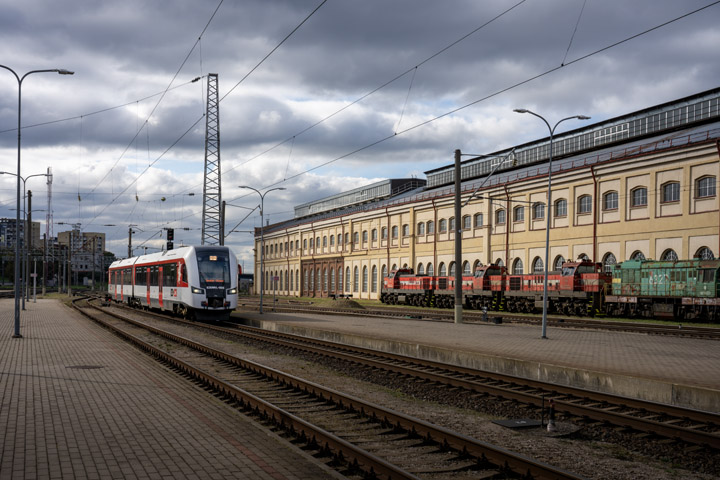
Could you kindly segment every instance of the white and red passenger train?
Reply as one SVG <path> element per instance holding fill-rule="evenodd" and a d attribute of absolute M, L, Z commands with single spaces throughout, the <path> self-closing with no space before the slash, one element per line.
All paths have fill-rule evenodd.
<path fill-rule="evenodd" d="M 222 246 L 189 246 L 167 251 L 134 257 L 113 262 L 109 267 L 108 288 L 108 298 L 135 307 L 151 308 L 166 311 L 188 318 L 200 320 L 221 320 L 228 319 L 231 313 L 237 306 L 237 297 L 238 267 L 236 257 L 229 248 Z"/>

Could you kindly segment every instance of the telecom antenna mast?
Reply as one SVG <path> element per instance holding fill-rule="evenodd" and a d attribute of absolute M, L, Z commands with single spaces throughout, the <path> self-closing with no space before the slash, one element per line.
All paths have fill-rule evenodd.
<path fill-rule="evenodd" d="M 221 219 L 221 206 L 222 202 L 221 191 L 220 148 L 219 115 L 218 82 L 218 74 L 208 74 L 205 150 L 205 167 L 203 197 L 202 238 L 201 245 L 224 245 L 224 234 Z"/>

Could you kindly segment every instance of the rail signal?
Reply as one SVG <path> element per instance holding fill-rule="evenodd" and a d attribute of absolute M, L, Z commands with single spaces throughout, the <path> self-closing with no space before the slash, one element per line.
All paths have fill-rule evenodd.
<path fill-rule="evenodd" d="M 174 229 L 168 227 L 167 232 L 167 239 L 166 250 L 168 251 L 173 249 L 174 247 L 173 241 L 174 239 Z"/>

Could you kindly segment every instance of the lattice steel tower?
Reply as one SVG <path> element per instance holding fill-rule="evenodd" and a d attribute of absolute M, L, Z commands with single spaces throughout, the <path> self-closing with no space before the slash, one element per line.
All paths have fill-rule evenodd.
<path fill-rule="evenodd" d="M 224 245 L 224 234 L 221 219 L 221 182 L 220 149 L 219 112 L 218 85 L 218 74 L 208 74 L 205 150 L 205 168 L 203 198 L 202 245 Z"/>

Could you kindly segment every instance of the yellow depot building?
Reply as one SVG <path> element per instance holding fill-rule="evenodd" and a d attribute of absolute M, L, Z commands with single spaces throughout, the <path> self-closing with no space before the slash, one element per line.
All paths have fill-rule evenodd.
<path fill-rule="evenodd" d="M 418 274 L 448 276 L 455 275 L 454 236 L 462 233 L 462 271 L 469 275 L 479 264 L 503 264 L 513 273 L 544 272 L 550 137 L 461 162 L 461 218 L 455 219 L 454 164 L 426 172 L 426 179 L 391 179 L 295 207 L 295 219 L 264 227 L 264 258 L 265 292 L 297 296 L 351 295 L 356 298 L 379 299 L 382 277 L 397 268 L 412 268 Z M 720 88 L 559 134 L 553 137 L 551 228 L 549 246 L 550 270 L 557 269 L 563 262 L 584 257 L 607 265 L 633 258 L 662 259 L 716 258 L 720 253 L 720 213 L 716 188 L 720 155 Z M 261 240 L 259 228 L 255 233 L 255 288 L 259 291 Z"/>

